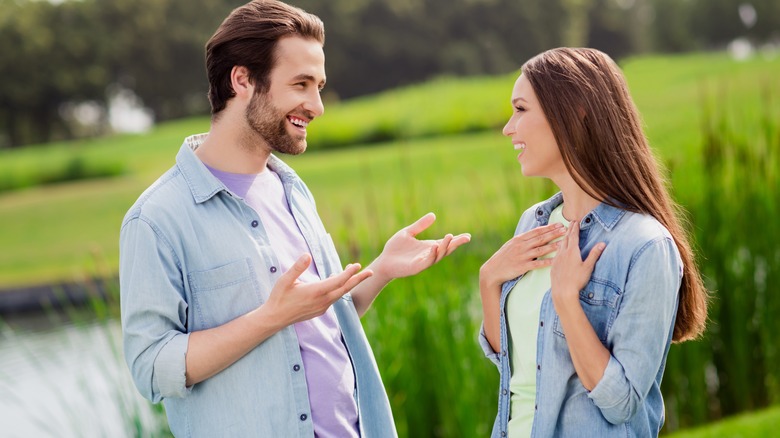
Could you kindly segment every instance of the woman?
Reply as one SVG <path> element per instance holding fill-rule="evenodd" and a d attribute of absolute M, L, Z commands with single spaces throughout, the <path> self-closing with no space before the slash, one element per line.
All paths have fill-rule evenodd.
<path fill-rule="evenodd" d="M 559 48 L 542 53 L 527 62 L 515 84 L 511 100 L 515 110 L 502 132 L 512 139 L 524 175 L 548 177 L 561 189 L 557 195 L 528 209 L 520 219 L 515 235 L 480 268 L 480 286 L 485 324 L 479 340 L 487 356 L 499 366 L 501 377 L 498 414 L 493 431 L 493 437 L 607 436 L 657 436 L 665 420 L 660 384 L 670 343 L 692 339 L 704 332 L 707 296 L 688 241 L 658 167 L 641 128 L 640 119 L 618 66 L 604 53 L 591 49 Z"/>

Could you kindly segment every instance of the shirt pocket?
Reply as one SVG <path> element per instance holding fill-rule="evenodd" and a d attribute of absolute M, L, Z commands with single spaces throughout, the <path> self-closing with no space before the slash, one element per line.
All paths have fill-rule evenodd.
<path fill-rule="evenodd" d="M 618 302 L 620 295 L 620 291 L 617 286 L 608 281 L 597 278 L 592 278 L 585 288 L 580 291 L 580 303 L 586 316 L 601 342 L 606 343 L 611 326 L 616 316 Z M 553 330 L 556 335 L 565 338 L 565 334 L 557 313 L 555 317 Z"/>
<path fill-rule="evenodd" d="M 192 272 L 188 274 L 188 281 L 194 302 L 195 318 L 193 330 L 200 330 L 215 327 L 226 323 L 260 306 L 263 301 L 258 292 L 255 273 L 251 266 L 249 258 L 235 261 L 207 270 Z"/>

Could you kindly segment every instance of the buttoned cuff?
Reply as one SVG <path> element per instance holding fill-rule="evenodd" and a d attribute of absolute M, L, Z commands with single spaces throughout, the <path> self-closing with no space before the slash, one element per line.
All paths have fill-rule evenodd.
<path fill-rule="evenodd" d="M 497 367 L 500 367 L 500 359 L 499 354 L 495 352 L 486 337 L 484 329 L 484 324 L 481 324 L 480 331 L 478 339 L 479 344 L 483 351 L 486 357 L 492 361 Z"/>
<path fill-rule="evenodd" d="M 182 398 L 188 395 L 192 388 L 186 388 L 186 363 L 185 358 L 187 350 L 189 334 L 177 334 L 168 341 L 162 348 L 155 359 L 154 366 L 154 394 L 158 394 L 162 398 L 175 397 Z"/>

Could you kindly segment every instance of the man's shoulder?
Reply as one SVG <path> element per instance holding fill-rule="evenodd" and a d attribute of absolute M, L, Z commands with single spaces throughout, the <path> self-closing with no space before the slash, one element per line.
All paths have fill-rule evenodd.
<path fill-rule="evenodd" d="M 142 217 L 152 220 L 157 216 L 162 215 L 166 215 L 171 212 L 181 211 L 183 206 L 188 203 L 192 204 L 192 197 L 187 185 L 178 166 L 175 165 L 162 175 L 143 192 L 130 208 L 126 214 L 123 221 L 123 228 L 128 222 Z"/>

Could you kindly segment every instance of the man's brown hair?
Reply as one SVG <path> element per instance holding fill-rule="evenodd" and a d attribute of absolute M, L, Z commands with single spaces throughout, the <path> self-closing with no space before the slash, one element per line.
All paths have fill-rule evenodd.
<path fill-rule="evenodd" d="M 706 324 L 708 294 L 705 288 L 688 238 L 682 224 L 680 207 L 672 200 L 661 172 L 642 129 L 639 113 L 631 97 L 624 77 L 619 68 L 609 56 L 595 49 L 571 48 L 559 48 L 543 52 L 522 65 L 522 73 L 530 82 L 559 146 L 564 163 L 575 181 L 592 197 L 619 208 L 651 215 L 669 230 L 679 250 L 683 264 L 683 276 L 673 337 L 676 342 L 692 339 L 703 333 Z"/>
<path fill-rule="evenodd" d="M 235 9 L 231 13 L 222 23 L 206 44 L 206 66 L 209 83 L 208 97 L 211 105 L 212 118 L 225 108 L 228 100 L 235 96 L 230 77 L 233 66 L 244 66 L 250 71 L 250 78 L 258 93 L 267 92 L 270 86 L 269 75 L 275 64 L 275 50 L 278 40 L 287 36 L 298 36 L 315 40 L 324 45 L 324 25 L 318 17 L 300 9 L 275 0 L 255 0 Z"/>

